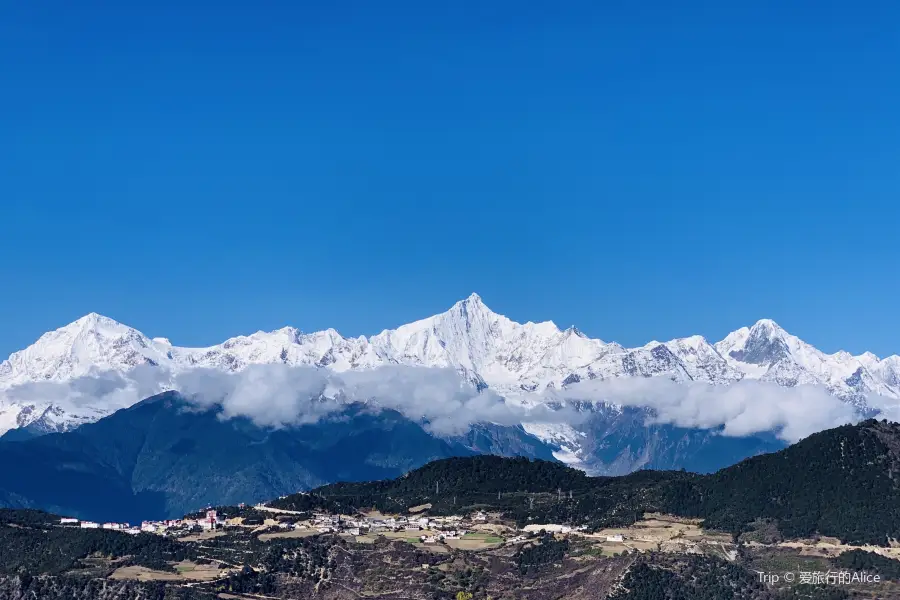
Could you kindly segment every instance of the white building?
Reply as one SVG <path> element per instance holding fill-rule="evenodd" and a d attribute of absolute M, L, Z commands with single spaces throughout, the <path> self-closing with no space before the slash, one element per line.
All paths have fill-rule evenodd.
<path fill-rule="evenodd" d="M 73 518 L 61 518 L 60 520 L 60 524 L 72 524 L 79 523 L 79 519 Z"/>
<path fill-rule="evenodd" d="M 606 536 L 606 541 L 609 542 L 623 542 L 623 535 L 621 534 L 613 534 L 615 535 L 610 535 Z"/>
<path fill-rule="evenodd" d="M 82 521 L 80 524 L 80 528 L 87 529 L 96 529 L 100 527 L 99 523 L 88 521 Z"/>

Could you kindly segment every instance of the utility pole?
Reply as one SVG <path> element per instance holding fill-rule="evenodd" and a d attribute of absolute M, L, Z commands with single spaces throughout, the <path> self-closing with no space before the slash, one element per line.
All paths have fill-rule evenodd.
<path fill-rule="evenodd" d="M 562 495 L 561 492 L 561 488 L 558 488 L 558 502 L 561 502 Z"/>
<path fill-rule="evenodd" d="M 569 499 L 571 500 L 573 498 L 571 489 L 569 492 Z"/>
<path fill-rule="evenodd" d="M 499 490 L 498 492 L 497 499 L 500 500 L 501 496 L 501 494 Z"/>
<path fill-rule="evenodd" d="M 438 496 L 439 494 L 439 481 L 436 481 L 436 486 L 435 495 Z"/>

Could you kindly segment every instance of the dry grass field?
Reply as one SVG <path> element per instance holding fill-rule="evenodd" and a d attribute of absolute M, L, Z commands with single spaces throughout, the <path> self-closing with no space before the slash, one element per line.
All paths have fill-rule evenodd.
<path fill-rule="evenodd" d="M 446 540 L 444 543 L 449 547 L 462 550 L 479 550 L 500 547 L 503 543 L 503 538 L 494 535 L 490 533 L 470 533 L 457 540 Z"/>
<path fill-rule="evenodd" d="M 129 579 L 141 581 L 207 581 L 216 579 L 224 574 L 216 564 L 199 565 L 190 561 L 182 561 L 174 565 L 176 573 L 150 569 L 145 567 L 135 566 L 121 567 L 115 570 L 111 576 L 112 579 Z"/>
<path fill-rule="evenodd" d="M 730 535 L 703 530 L 695 519 L 686 519 L 665 515 L 653 514 L 629 527 L 603 529 L 591 534 L 586 534 L 585 538 L 597 540 L 599 547 L 604 555 L 610 555 L 627 550 L 675 552 L 700 552 L 702 545 L 731 545 L 732 541 Z M 607 537 L 622 535 L 623 542 L 607 541 Z"/>

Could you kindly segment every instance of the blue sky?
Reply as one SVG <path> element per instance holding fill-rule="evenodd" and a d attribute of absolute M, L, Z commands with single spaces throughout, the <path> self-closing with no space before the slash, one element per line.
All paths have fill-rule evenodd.
<path fill-rule="evenodd" d="M 120 3 L 44 1 L 0 3 L 0 270 L 0 355 L 24 347 L 42 333 L 94 310 L 181 345 L 212 344 L 232 335 L 291 324 L 309 331 L 331 326 L 346 334 L 368 334 L 440 311 L 476 290 L 493 309 L 518 320 L 547 320 L 630 345 L 696 333 L 715 339 L 766 316 L 822 349 L 900 353 L 898 210 L 900 10 L 893 3 L 724 2 L 266 2 L 139 1 Z"/>

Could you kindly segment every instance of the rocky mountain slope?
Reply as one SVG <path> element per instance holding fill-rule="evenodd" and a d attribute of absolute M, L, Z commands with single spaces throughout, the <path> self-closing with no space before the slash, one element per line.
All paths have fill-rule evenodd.
<path fill-rule="evenodd" d="M 139 331 L 97 314 L 90 314 L 58 330 L 44 334 L 36 343 L 0 362 L 0 431 L 29 426 L 37 432 L 65 430 L 97 419 L 136 400 L 135 394 L 93 403 L 91 388 L 68 390 L 65 398 L 55 397 L 47 383 L 73 382 L 90 375 L 102 385 L 104 378 L 131 377 L 139 387 L 142 379 L 135 376 L 142 368 L 172 374 L 200 367 L 235 373 L 255 364 L 309 365 L 341 372 L 390 365 L 454 368 L 479 388 L 490 388 L 505 396 L 560 388 L 582 380 L 661 375 L 679 382 L 698 381 L 726 385 L 745 379 L 757 379 L 787 386 L 810 383 L 824 385 L 835 395 L 864 409 L 868 394 L 900 399 L 900 356 L 880 359 L 869 352 L 855 357 L 845 352 L 825 354 L 766 319 L 735 331 L 714 344 L 699 336 L 646 344 L 635 349 L 588 337 L 573 327 L 561 331 L 552 321 L 520 324 L 490 310 L 475 293 L 443 313 L 368 337 L 346 338 L 333 329 L 308 334 L 291 327 L 234 338 L 207 348 L 174 347 L 166 338 L 150 338 Z M 143 398 L 172 386 L 157 375 L 138 396 Z"/>

